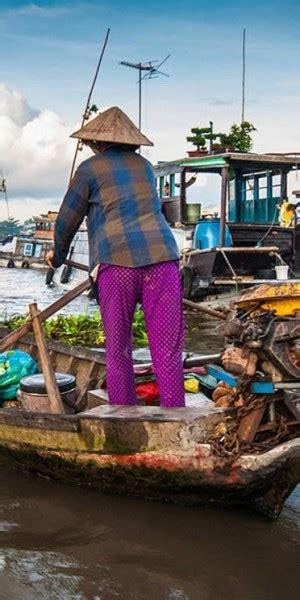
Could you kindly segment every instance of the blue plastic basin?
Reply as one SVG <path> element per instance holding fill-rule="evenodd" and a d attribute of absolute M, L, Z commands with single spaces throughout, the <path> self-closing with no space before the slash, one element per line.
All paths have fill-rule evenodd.
<path fill-rule="evenodd" d="M 195 228 L 193 243 L 193 249 L 211 249 L 220 246 L 220 221 L 219 217 L 214 219 L 203 219 L 198 222 Z M 229 230 L 228 225 L 225 225 L 225 238 L 224 243 L 225 247 L 232 247 L 232 238 Z"/>

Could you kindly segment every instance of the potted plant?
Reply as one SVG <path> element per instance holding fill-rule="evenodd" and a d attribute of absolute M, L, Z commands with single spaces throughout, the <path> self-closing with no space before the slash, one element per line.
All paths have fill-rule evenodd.
<path fill-rule="evenodd" d="M 195 127 L 190 129 L 193 135 L 186 138 L 188 142 L 191 142 L 195 147 L 196 145 L 196 150 L 188 151 L 188 155 L 191 157 L 204 155 L 207 154 L 206 142 L 207 140 L 205 134 L 210 133 L 212 129 L 208 128 L 201 128 Z"/>
<path fill-rule="evenodd" d="M 216 154 L 218 153 L 222 153 L 224 151 L 223 146 L 219 143 L 212 143 L 211 148 L 212 153 Z"/>
<path fill-rule="evenodd" d="M 251 133 L 257 129 L 250 122 L 244 121 L 239 125 L 233 124 L 228 134 L 220 134 L 219 136 L 220 142 L 224 150 L 228 152 L 232 151 L 249 153 L 252 148 L 253 143 Z"/>

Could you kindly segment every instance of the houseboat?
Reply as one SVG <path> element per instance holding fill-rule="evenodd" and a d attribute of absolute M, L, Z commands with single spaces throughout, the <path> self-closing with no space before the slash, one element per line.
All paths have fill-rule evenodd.
<path fill-rule="evenodd" d="M 48 213 L 33 217 L 34 221 L 32 231 L 21 231 L 18 236 L 11 236 L 0 242 L 0 266 L 9 268 L 18 267 L 27 268 L 31 267 L 38 268 L 45 268 L 45 257 L 48 251 L 53 248 L 55 222 L 58 214 L 56 211 L 48 211 Z"/>
<path fill-rule="evenodd" d="M 287 179 L 290 172 L 299 168 L 300 156 L 287 155 L 227 152 L 222 154 L 207 154 L 156 164 L 155 171 L 158 192 L 161 199 L 163 212 L 172 228 L 181 252 L 182 272 L 185 298 L 195 295 L 205 298 L 227 292 L 231 289 L 242 289 L 246 286 L 264 282 L 269 279 L 287 277 L 287 272 L 294 276 L 300 274 L 300 227 L 294 222 L 287 227 L 282 225 L 279 218 L 279 207 L 287 198 Z M 201 187 L 197 204 L 187 202 L 187 189 L 192 178 L 198 174 L 214 174 L 219 177 L 220 194 L 215 203 L 217 207 L 213 214 L 201 214 Z"/>

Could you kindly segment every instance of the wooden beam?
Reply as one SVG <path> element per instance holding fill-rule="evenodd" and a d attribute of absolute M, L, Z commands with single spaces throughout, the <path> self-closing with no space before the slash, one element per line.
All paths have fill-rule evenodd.
<path fill-rule="evenodd" d="M 218 318 L 222 320 L 226 320 L 227 318 L 225 314 L 215 310 L 201 306 L 201 304 L 196 303 L 186 299 L 183 299 L 182 301 L 184 305 L 204 313 L 213 317 Z M 75 263 L 74 261 L 66 260 L 65 263 L 75 268 L 88 271 L 88 267 L 80 263 Z"/>
<path fill-rule="evenodd" d="M 199 304 L 183 298 L 182 301 L 184 305 L 199 311 L 203 313 L 218 319 L 226 321 L 227 319 L 226 315 L 224 313 L 202 306 L 201 307 L 201 303 Z"/>
<path fill-rule="evenodd" d="M 250 253 L 259 254 L 274 253 L 279 251 L 279 250 L 278 246 L 264 246 L 246 247 L 248 246 L 243 247 L 239 247 L 235 246 L 237 247 L 225 247 L 224 249 L 226 253 Z M 217 252 L 219 249 L 217 246 L 214 250 Z"/>
<path fill-rule="evenodd" d="M 73 268 L 76 268 L 83 271 L 88 272 L 89 272 L 89 268 L 88 265 L 85 265 L 81 263 L 76 262 L 70 259 L 66 259 L 64 264 Z M 275 249 L 278 250 L 278 248 Z"/>
<path fill-rule="evenodd" d="M 237 431 L 238 436 L 241 441 L 250 442 L 254 440 L 255 436 L 260 425 L 266 408 L 265 404 L 257 408 L 250 412 L 244 417 L 242 418 Z"/>
<path fill-rule="evenodd" d="M 227 165 L 222 168 L 222 174 L 221 195 L 220 218 L 220 246 L 224 248 L 225 242 L 225 237 L 226 215 L 227 199 L 228 183 L 229 167 Z"/>
<path fill-rule="evenodd" d="M 288 195 L 287 188 L 287 172 L 283 170 L 281 172 L 281 200 L 287 199 Z"/>
<path fill-rule="evenodd" d="M 183 169 L 180 175 L 180 218 L 181 222 L 185 223 L 186 211 L 186 188 L 185 184 L 186 180 L 186 171 L 187 170 Z"/>
<path fill-rule="evenodd" d="M 40 314 L 36 303 L 29 304 L 29 310 L 31 318 L 39 353 L 40 364 L 41 364 L 50 405 L 50 410 L 51 414 L 64 414 L 65 412 L 63 403 L 61 398 L 56 379 L 55 374 L 52 368 L 51 361 L 48 351 L 40 319 Z"/>

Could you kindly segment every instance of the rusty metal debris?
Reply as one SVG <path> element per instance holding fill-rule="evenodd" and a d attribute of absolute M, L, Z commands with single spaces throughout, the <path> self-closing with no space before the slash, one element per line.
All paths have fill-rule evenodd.
<path fill-rule="evenodd" d="M 235 303 L 234 309 L 225 328 L 226 346 L 221 358 L 224 370 L 239 377 L 236 388 L 220 382 L 212 396 L 217 406 L 230 410 L 226 424 L 226 431 L 213 432 L 210 441 L 218 466 L 222 468 L 232 465 L 242 453 L 266 451 L 279 443 L 300 435 L 300 284 L 289 284 L 262 286 L 244 294 Z M 271 382 L 274 386 L 274 393 L 261 395 L 251 393 L 251 385 L 252 381 Z"/>

